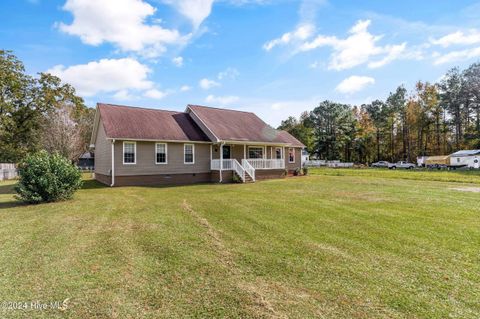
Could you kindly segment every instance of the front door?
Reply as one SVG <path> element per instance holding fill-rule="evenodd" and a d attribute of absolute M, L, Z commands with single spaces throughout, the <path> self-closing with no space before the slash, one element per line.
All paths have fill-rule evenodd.
<path fill-rule="evenodd" d="M 230 159 L 231 157 L 231 147 L 229 146 L 224 145 L 223 148 L 223 159 Z"/>

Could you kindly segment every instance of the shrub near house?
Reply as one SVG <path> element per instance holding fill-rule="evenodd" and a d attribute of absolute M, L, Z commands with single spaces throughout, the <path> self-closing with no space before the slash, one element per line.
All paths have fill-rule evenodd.
<path fill-rule="evenodd" d="M 27 156 L 25 160 L 19 165 L 20 175 L 20 179 L 18 185 L 14 188 L 18 195 L 17 198 L 29 203 L 52 202 L 71 198 L 76 190 L 81 187 L 81 176 L 80 171 L 65 158 L 58 154 L 50 154 L 45 151 L 42 151 L 35 154 Z"/>

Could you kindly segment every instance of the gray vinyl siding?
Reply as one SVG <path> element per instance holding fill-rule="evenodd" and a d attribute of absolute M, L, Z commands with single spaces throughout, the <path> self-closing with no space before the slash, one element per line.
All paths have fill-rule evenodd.
<path fill-rule="evenodd" d="M 294 170 L 298 168 L 301 168 L 301 148 L 294 148 L 295 154 L 295 162 L 293 163 L 289 163 L 289 159 L 288 152 L 289 147 L 286 147 L 284 150 L 285 162 L 285 166 L 287 170 Z"/>
<path fill-rule="evenodd" d="M 109 175 L 111 167 L 111 143 L 107 138 L 103 124 L 100 119 L 98 126 L 99 125 L 95 142 L 95 170 L 94 168 L 95 173 L 106 175 Z"/>
<path fill-rule="evenodd" d="M 186 143 L 187 144 L 194 144 L 194 164 L 184 164 L 184 143 L 166 142 L 167 146 L 167 164 L 155 164 L 155 142 L 136 141 L 136 164 L 123 164 L 123 141 L 117 140 L 115 143 L 115 176 L 165 174 L 177 174 L 200 173 L 210 172 L 210 144 Z"/>

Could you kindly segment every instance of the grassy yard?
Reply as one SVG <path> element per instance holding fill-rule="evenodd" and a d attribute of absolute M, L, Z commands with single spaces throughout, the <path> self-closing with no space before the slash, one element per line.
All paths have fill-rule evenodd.
<path fill-rule="evenodd" d="M 360 318 L 480 318 L 480 193 L 474 192 L 480 185 L 480 176 L 469 173 L 321 169 L 311 171 L 311 176 L 266 181 L 253 184 L 203 185 L 164 188 L 146 187 L 106 188 L 88 179 L 72 201 L 31 206 L 20 205 L 13 198 L 12 183 L 0 182 L 0 302 L 67 301 L 67 309 L 27 310 L 0 309 L 0 318 L 178 318 L 193 317 Z"/>

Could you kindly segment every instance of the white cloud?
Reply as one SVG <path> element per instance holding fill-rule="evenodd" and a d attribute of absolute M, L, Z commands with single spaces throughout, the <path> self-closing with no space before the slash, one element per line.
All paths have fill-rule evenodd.
<path fill-rule="evenodd" d="M 166 92 L 161 91 L 157 89 L 150 89 L 144 92 L 144 96 L 153 99 L 160 99 L 164 98 L 167 94 Z"/>
<path fill-rule="evenodd" d="M 338 70 L 348 69 L 359 65 L 367 63 L 370 68 L 380 67 L 392 61 L 401 57 L 405 51 L 406 47 L 406 43 L 394 45 L 378 46 L 377 43 L 383 36 L 375 36 L 368 32 L 368 28 L 371 23 L 371 20 L 359 20 L 349 31 L 349 36 L 343 39 L 332 36 L 319 35 L 310 42 L 304 42 L 298 49 L 299 52 L 303 52 L 308 51 L 329 45 L 333 50 L 328 67 L 329 69 Z M 380 60 L 372 62 L 371 58 L 380 57 Z"/>
<path fill-rule="evenodd" d="M 274 39 L 264 44 L 263 47 L 264 50 L 268 51 L 272 50 L 275 46 L 285 45 L 296 42 L 305 40 L 312 36 L 314 31 L 314 26 L 311 24 L 305 24 L 297 27 L 294 31 L 285 33 L 279 38 Z"/>
<path fill-rule="evenodd" d="M 175 7 L 177 11 L 191 21 L 192 24 L 195 29 L 199 27 L 204 20 L 211 14 L 212 7 L 214 0 L 164 0 L 164 2 Z"/>
<path fill-rule="evenodd" d="M 208 103 L 212 103 L 220 105 L 226 105 L 234 103 L 238 101 L 240 97 L 236 96 L 220 96 L 208 95 L 205 100 Z"/>
<path fill-rule="evenodd" d="M 183 65 L 184 60 L 183 57 L 179 56 L 178 57 L 174 57 L 172 60 L 172 63 L 178 67 L 182 67 Z"/>
<path fill-rule="evenodd" d="M 435 45 L 439 45 L 444 47 L 448 47 L 454 45 L 470 45 L 480 43 L 480 30 L 475 29 L 471 29 L 466 33 L 459 31 L 452 33 L 446 35 L 440 38 L 436 39 L 432 39 L 430 42 Z"/>
<path fill-rule="evenodd" d="M 236 68 L 228 67 L 228 68 L 221 72 L 219 72 L 217 76 L 218 80 L 229 79 L 233 80 L 237 78 L 239 74 L 239 72 Z"/>
<path fill-rule="evenodd" d="M 182 37 L 177 30 L 166 29 L 156 24 L 148 24 L 144 21 L 155 14 L 156 9 L 146 2 L 142 0 L 124 0 L 120 1 L 114 0 L 68 0 L 63 7 L 63 9 L 72 13 L 74 21 L 70 24 L 61 23 L 57 24 L 60 30 L 68 34 L 78 36 L 85 44 L 97 46 L 105 42 L 108 42 L 113 44 L 123 51 L 129 51 L 138 52 L 147 57 L 154 57 L 158 56 L 166 50 L 166 45 L 171 44 L 182 44 L 186 42 L 189 37 Z"/>
<path fill-rule="evenodd" d="M 433 52 L 432 56 L 434 59 L 434 64 L 436 65 L 457 61 L 463 61 L 469 59 L 480 57 L 480 47 L 475 47 L 477 48 L 472 48 L 463 50 L 453 51 L 445 54 L 441 54 L 437 52 Z"/>
<path fill-rule="evenodd" d="M 389 46 L 389 45 L 385 46 L 385 50 L 386 54 L 382 59 L 375 61 L 370 62 L 368 63 L 368 67 L 372 68 L 376 68 L 381 67 L 401 57 L 404 53 L 406 49 L 406 43 L 401 43 L 403 44 Z"/>
<path fill-rule="evenodd" d="M 207 79 L 208 78 L 204 78 L 199 81 L 199 85 L 202 89 L 207 90 L 217 86 L 220 86 L 220 83 L 213 80 Z"/>
<path fill-rule="evenodd" d="M 114 99 L 122 101 L 130 100 L 134 99 L 134 96 L 130 94 L 130 93 L 128 90 L 124 89 L 125 90 L 121 90 L 115 93 L 113 96 Z"/>
<path fill-rule="evenodd" d="M 185 92 L 191 90 L 191 87 L 187 85 L 182 85 L 184 86 L 181 86 L 180 90 L 181 92 Z"/>
<path fill-rule="evenodd" d="M 92 96 L 100 92 L 115 92 L 128 89 L 145 90 L 153 87 L 153 83 L 147 79 L 148 73 L 150 73 L 150 69 L 133 58 L 124 58 L 120 59 L 102 59 L 98 61 L 93 61 L 86 64 L 75 65 L 67 67 L 61 65 L 57 65 L 46 71 L 61 78 L 65 82 L 72 84 L 80 96 Z"/>
<path fill-rule="evenodd" d="M 336 88 L 336 92 L 337 91 L 344 94 L 349 94 L 354 93 L 360 91 L 366 87 L 367 86 L 375 83 L 375 79 L 371 77 L 363 76 L 350 76 L 342 81 Z"/>

